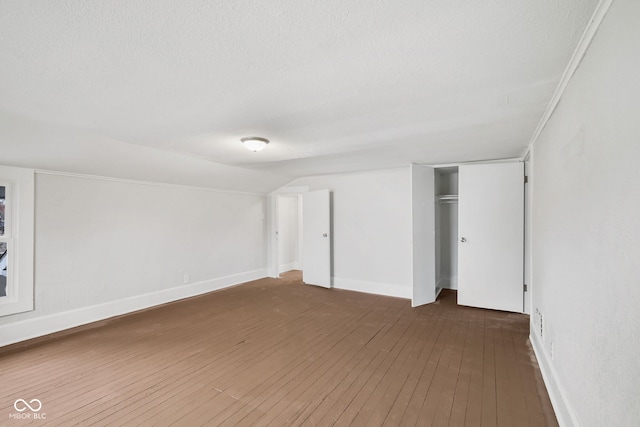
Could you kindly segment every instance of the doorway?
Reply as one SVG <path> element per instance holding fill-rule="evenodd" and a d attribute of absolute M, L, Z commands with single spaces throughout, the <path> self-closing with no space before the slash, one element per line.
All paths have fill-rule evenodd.
<path fill-rule="evenodd" d="M 277 270 L 278 276 L 284 273 L 294 270 L 302 270 L 302 197 L 299 195 L 277 195 L 277 216 Z"/>
<path fill-rule="evenodd" d="M 279 278 L 281 273 L 289 271 L 302 270 L 303 274 L 303 282 L 307 284 L 330 288 L 332 280 L 332 250 L 333 246 L 331 212 L 331 192 L 327 189 L 309 191 L 308 187 L 287 187 L 276 193 L 270 195 L 268 199 L 268 218 L 267 237 L 268 277 Z"/>
<path fill-rule="evenodd" d="M 522 161 L 504 161 L 458 165 L 454 167 L 433 167 L 412 165 L 412 192 L 413 264 L 414 273 L 412 306 L 432 303 L 442 289 L 457 290 L 458 304 L 476 307 L 523 313 L 524 209 L 524 169 Z"/>
<path fill-rule="evenodd" d="M 458 272 L 458 166 L 452 167 L 435 168 L 435 175 L 436 200 L 435 211 L 436 264 L 436 297 L 444 289 L 458 290 Z"/>

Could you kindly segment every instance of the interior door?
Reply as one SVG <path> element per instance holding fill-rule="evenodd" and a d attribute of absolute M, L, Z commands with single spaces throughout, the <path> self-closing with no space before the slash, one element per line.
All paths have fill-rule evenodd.
<path fill-rule="evenodd" d="M 458 303 L 462 305 L 516 312 L 523 312 L 524 190 L 524 168 L 523 163 L 513 163 L 463 165 L 459 167 L 459 203 L 458 274 Z"/>
<path fill-rule="evenodd" d="M 414 164 L 411 168 L 412 218 L 412 277 L 413 283 L 412 306 L 414 307 L 436 301 L 436 276 L 435 267 L 436 263 L 435 242 L 435 173 L 433 168 Z"/>
<path fill-rule="evenodd" d="M 303 275 L 303 281 L 308 284 L 321 286 L 327 288 L 331 288 L 331 238 L 330 195 L 329 190 L 319 190 L 303 194 Z"/>

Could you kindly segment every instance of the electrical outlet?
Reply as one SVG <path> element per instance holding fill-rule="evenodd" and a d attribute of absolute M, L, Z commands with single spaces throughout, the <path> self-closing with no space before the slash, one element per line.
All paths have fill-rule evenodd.
<path fill-rule="evenodd" d="M 190 283 L 190 279 L 189 274 L 184 274 L 183 281 L 184 284 L 188 284 Z"/>
<path fill-rule="evenodd" d="M 543 332 L 543 317 L 541 312 L 537 307 L 535 310 L 535 317 L 537 325 L 536 324 L 541 339 L 545 338 L 544 337 Z"/>

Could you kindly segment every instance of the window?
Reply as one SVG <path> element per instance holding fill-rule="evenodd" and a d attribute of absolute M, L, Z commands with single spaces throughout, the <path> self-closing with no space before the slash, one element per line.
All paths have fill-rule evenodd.
<path fill-rule="evenodd" d="M 11 209 L 6 206 L 11 204 L 7 200 L 11 200 L 10 193 L 10 186 L 6 185 L 0 185 L 0 297 L 7 296 L 7 292 L 8 288 L 12 288 L 8 274 L 13 270 L 8 268 L 9 254 L 9 247 L 11 244 L 11 237 L 8 229 L 10 222 L 8 219 Z M 7 225 L 7 229 L 5 233 L 5 222 Z"/>
<path fill-rule="evenodd" d="M 33 298 L 33 241 L 34 219 L 34 170 L 0 166 L 0 315 L 7 315 L 32 310 L 34 305 Z"/>

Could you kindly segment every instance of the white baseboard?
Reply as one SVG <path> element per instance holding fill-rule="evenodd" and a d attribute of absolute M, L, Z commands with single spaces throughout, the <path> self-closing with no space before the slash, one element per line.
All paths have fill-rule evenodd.
<path fill-rule="evenodd" d="M 412 295 L 412 291 L 410 288 L 397 285 L 382 283 L 356 280 L 333 277 L 333 288 L 368 293 L 401 298 L 411 299 Z"/>
<path fill-rule="evenodd" d="M 21 321 L 0 326 L 0 347 L 72 328 L 94 322 L 194 296 L 203 294 L 250 281 L 259 279 L 267 276 L 266 269 L 256 270 L 208 280 L 191 284 L 104 303 Z"/>
<path fill-rule="evenodd" d="M 457 276 L 453 276 L 455 277 L 448 277 L 442 278 L 438 281 L 437 286 L 437 288 L 448 289 L 453 290 L 457 290 L 457 283 L 458 281 Z"/>
<path fill-rule="evenodd" d="M 293 270 L 300 270 L 300 263 L 298 262 L 292 262 L 294 263 L 283 264 L 279 266 L 279 273 L 282 273 L 287 272 Z"/>
<path fill-rule="evenodd" d="M 544 382 L 557 418 L 560 427 L 577 427 L 580 425 L 574 412 L 566 398 L 566 393 L 558 380 L 557 374 L 554 368 L 544 347 L 535 331 L 530 330 L 529 338 L 541 371 Z"/>

